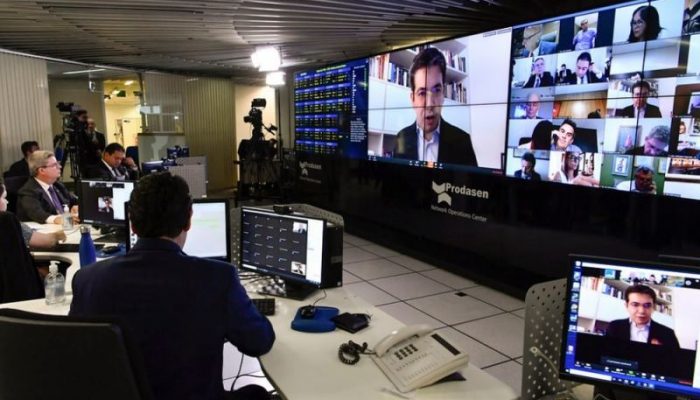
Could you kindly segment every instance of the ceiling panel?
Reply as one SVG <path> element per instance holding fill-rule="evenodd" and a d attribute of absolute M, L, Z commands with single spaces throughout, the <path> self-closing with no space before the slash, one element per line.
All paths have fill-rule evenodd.
<path fill-rule="evenodd" d="M 418 42 L 490 30 L 514 24 L 615 2 L 608 0 L 571 1 L 517 0 L 354 0 L 316 0 L 294 1 L 272 0 L 214 0 L 210 1 L 174 0 L 51 0 L 39 1 L 17 0 L 0 0 L 0 47 L 43 56 L 68 59 L 90 64 L 104 64 L 137 69 L 255 79 L 260 76 L 252 67 L 249 56 L 259 45 L 273 45 L 281 50 L 285 68 L 294 70 L 367 55 Z"/>

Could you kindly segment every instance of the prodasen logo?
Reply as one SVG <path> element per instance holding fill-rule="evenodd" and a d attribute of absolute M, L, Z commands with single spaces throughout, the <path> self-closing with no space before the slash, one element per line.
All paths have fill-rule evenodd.
<path fill-rule="evenodd" d="M 434 192 L 438 195 L 437 200 L 438 204 L 442 202 L 446 203 L 449 206 L 451 206 L 452 199 L 451 198 L 446 192 L 446 185 L 448 184 L 444 183 L 439 185 L 437 184 L 433 181 L 432 184 L 432 188 Z"/>
<path fill-rule="evenodd" d="M 301 174 L 302 176 L 306 176 L 310 175 L 308 169 L 321 170 L 322 170 L 322 166 L 320 164 L 316 164 L 308 162 L 300 162 L 299 165 L 301 170 Z"/>

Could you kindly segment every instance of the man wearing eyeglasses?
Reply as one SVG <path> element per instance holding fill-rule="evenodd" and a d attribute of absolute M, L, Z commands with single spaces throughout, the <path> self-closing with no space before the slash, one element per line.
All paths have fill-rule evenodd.
<path fill-rule="evenodd" d="M 411 125 L 403 129 L 398 133 L 394 150 L 393 157 L 420 161 L 477 166 L 477 161 L 471 141 L 470 135 L 464 131 L 446 122 L 441 116 L 442 107 L 444 100 L 446 61 L 442 53 L 437 48 L 426 48 L 416 56 L 410 70 L 410 80 L 411 90 L 410 97 L 416 116 L 416 121 Z"/>
<path fill-rule="evenodd" d="M 32 176 L 18 192 L 18 198 L 17 217 L 23 221 L 32 221 L 43 224 L 63 224 L 62 212 L 65 205 L 70 209 L 74 222 L 78 222 L 78 199 L 67 190 L 58 180 L 61 175 L 61 166 L 52 152 L 39 150 L 31 154 L 28 161 L 31 175 Z"/>
<path fill-rule="evenodd" d="M 630 318 L 611 321 L 606 332 L 606 336 L 618 339 L 626 340 L 654 345 L 670 346 L 676 348 L 680 348 L 678 340 L 673 330 L 652 320 L 652 315 L 657 305 L 657 300 L 656 293 L 651 287 L 644 285 L 631 285 L 625 291 L 625 306 Z"/>
<path fill-rule="evenodd" d="M 544 58 L 538 56 L 533 63 L 532 67 L 532 71 L 531 75 L 526 83 L 522 88 L 532 88 L 554 86 L 554 79 L 550 72 L 546 70 L 546 66 Z"/>

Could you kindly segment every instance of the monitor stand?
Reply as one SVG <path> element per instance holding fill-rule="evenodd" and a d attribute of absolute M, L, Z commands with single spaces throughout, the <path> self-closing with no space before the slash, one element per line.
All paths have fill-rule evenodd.
<path fill-rule="evenodd" d="M 263 286 L 257 291 L 258 293 L 272 296 L 288 298 L 296 300 L 304 300 L 317 290 L 316 287 L 303 284 L 287 280 L 277 277 L 275 277 L 270 283 Z"/>

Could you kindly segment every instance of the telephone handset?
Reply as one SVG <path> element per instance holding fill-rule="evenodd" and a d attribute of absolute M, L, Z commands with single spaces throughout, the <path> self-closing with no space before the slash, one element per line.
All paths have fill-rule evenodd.
<path fill-rule="evenodd" d="M 406 326 L 391 333 L 377 344 L 371 357 L 377 365 L 394 384 L 400 392 L 405 393 L 421 387 L 429 385 L 457 371 L 468 364 L 469 359 L 468 355 L 451 343 L 444 337 L 434 331 L 429 325 L 413 325 Z"/>

